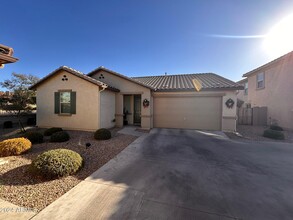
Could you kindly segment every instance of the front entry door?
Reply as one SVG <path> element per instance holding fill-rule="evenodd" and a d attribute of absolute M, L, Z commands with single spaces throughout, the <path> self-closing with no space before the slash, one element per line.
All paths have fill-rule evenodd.
<path fill-rule="evenodd" d="M 141 95 L 134 95 L 134 124 L 141 124 Z"/>

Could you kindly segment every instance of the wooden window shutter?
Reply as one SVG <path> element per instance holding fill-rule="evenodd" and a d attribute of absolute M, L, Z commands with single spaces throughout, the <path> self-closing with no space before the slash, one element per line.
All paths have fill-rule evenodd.
<path fill-rule="evenodd" d="M 71 114 L 76 114 L 76 92 L 71 92 Z"/>
<path fill-rule="evenodd" d="M 57 114 L 61 113 L 60 112 L 60 93 L 59 92 L 55 92 L 54 94 L 55 104 L 55 109 L 54 113 Z"/>

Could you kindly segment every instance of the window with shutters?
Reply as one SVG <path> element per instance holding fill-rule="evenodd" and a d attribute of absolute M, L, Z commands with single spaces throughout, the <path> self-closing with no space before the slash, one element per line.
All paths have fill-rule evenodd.
<path fill-rule="evenodd" d="M 60 92 L 60 113 L 63 114 L 71 114 L 71 92 L 65 91 L 67 92 Z"/>
<path fill-rule="evenodd" d="M 68 91 L 58 91 L 60 92 L 55 92 L 55 114 L 67 115 L 76 114 L 76 92 Z"/>

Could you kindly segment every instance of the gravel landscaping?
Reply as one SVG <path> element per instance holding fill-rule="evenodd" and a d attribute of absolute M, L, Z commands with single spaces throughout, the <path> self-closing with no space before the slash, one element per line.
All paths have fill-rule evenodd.
<path fill-rule="evenodd" d="M 119 129 L 111 129 L 112 137 L 110 140 L 100 141 L 94 139 L 93 132 L 75 131 L 68 131 L 71 137 L 69 141 L 61 143 L 50 143 L 48 137 L 45 138 L 45 142 L 41 144 L 34 144 L 32 148 L 28 153 L 18 156 L 12 156 L 1 158 L 3 160 L 8 161 L 8 163 L 0 163 L 0 198 L 19 206 L 36 209 L 34 210 L 38 212 L 47 206 L 87 177 L 113 158 L 138 137 L 116 133 Z M 83 158 L 85 163 L 82 169 L 75 175 L 49 181 L 35 176 L 30 173 L 28 169 L 32 159 L 36 158 L 41 152 L 58 148 L 64 148 L 73 150 L 79 153 Z M 85 146 L 86 142 L 92 144 L 87 150 Z"/>
<path fill-rule="evenodd" d="M 237 134 L 238 132 L 240 136 L 239 136 L 234 133 L 225 132 L 226 135 L 231 139 L 251 141 L 261 141 L 280 142 L 286 142 L 293 143 L 293 131 L 289 131 L 287 130 L 283 131 L 283 132 L 285 136 L 285 140 L 277 140 L 264 137 L 263 138 L 263 134 L 264 130 L 270 128 L 267 126 L 261 126 L 241 125 L 237 125 Z"/>

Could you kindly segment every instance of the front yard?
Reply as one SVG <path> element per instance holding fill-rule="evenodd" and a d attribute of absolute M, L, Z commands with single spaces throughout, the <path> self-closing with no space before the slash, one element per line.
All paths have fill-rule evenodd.
<path fill-rule="evenodd" d="M 116 133 L 120 129 L 111 129 L 112 138 L 108 140 L 100 141 L 94 139 L 93 132 L 75 131 L 67 131 L 71 137 L 69 141 L 61 143 L 50 143 L 47 137 L 44 143 L 38 144 L 34 144 L 28 152 L 19 156 L 2 157 L 1 159 L 8 162 L 0 165 L 0 173 L 1 177 L 0 188 L 0 198 L 19 206 L 36 209 L 36 211 L 40 211 L 76 185 L 113 158 L 138 137 Z M 53 180 L 44 180 L 44 179 L 31 174 L 29 167 L 31 160 L 35 158 L 41 153 L 55 148 L 65 148 L 78 152 L 83 158 L 84 162 L 84 166 L 74 175 Z M 86 148 L 85 143 L 91 143 L 90 147 Z M 5 139 L 2 135 L 1 139 Z"/>

